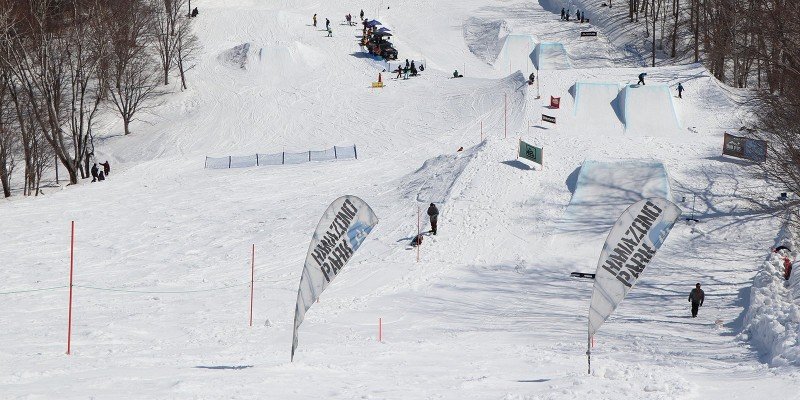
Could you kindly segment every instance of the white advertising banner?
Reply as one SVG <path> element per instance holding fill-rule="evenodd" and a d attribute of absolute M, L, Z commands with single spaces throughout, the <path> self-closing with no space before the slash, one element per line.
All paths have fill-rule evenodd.
<path fill-rule="evenodd" d="M 314 233 L 310 244 L 300 282 L 297 299 L 295 315 L 291 356 L 292 361 L 298 343 L 298 329 L 304 319 L 305 314 L 347 263 L 379 220 L 371 208 L 361 199 L 355 196 L 346 195 L 336 199 L 327 209 L 320 220 Z"/>

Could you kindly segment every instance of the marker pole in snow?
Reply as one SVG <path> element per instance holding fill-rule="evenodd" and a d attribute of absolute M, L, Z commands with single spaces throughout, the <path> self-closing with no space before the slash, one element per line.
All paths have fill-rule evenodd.
<path fill-rule="evenodd" d="M 537 88 L 537 92 L 536 99 L 540 99 L 540 90 L 539 81 L 541 80 L 541 76 L 539 73 L 538 68 L 536 71 L 536 75 L 537 79 L 536 80 Z"/>
<path fill-rule="evenodd" d="M 507 94 L 504 94 L 504 138 L 507 138 Z"/>
<path fill-rule="evenodd" d="M 480 135 L 481 143 L 483 140 L 483 122 L 481 119 L 480 124 Z"/>
<path fill-rule="evenodd" d="M 420 248 L 419 237 L 421 233 L 420 228 L 420 208 L 418 204 L 417 208 L 418 220 L 418 232 L 417 236 L 414 240 L 418 241 L 417 242 L 417 256 L 416 261 L 419 262 L 420 256 Z"/>
<path fill-rule="evenodd" d="M 591 350 L 592 336 L 590 335 L 588 336 L 587 347 L 587 352 L 586 352 L 588 364 L 588 368 L 587 373 L 591 375 Z"/>
<path fill-rule="evenodd" d="M 74 256 L 74 229 L 75 225 L 74 221 L 71 221 L 71 229 L 70 252 L 70 264 L 69 287 L 69 296 L 68 319 L 68 332 L 67 349 L 66 354 L 69 355 L 71 354 L 71 332 L 72 310 L 73 286 L 73 278 Z"/>
<path fill-rule="evenodd" d="M 252 328 L 253 320 L 253 307 L 254 285 L 254 262 L 255 248 L 255 244 L 252 245 L 251 260 L 251 275 L 250 306 L 250 317 L 249 324 Z"/>

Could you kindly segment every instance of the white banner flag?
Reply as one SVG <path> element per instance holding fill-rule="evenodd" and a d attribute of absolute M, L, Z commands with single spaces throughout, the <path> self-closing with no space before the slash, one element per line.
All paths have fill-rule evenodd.
<path fill-rule="evenodd" d="M 619 218 L 609 233 L 598 262 L 589 312 L 588 334 L 590 339 L 617 307 L 635 284 L 638 278 L 663 243 L 681 213 L 680 208 L 668 200 L 661 198 L 648 198 L 640 201 L 627 208 Z"/>
<path fill-rule="evenodd" d="M 378 222 L 378 218 L 367 204 L 358 197 L 348 195 L 336 199 L 327 209 L 320 220 L 311 240 L 299 286 L 295 314 L 291 357 L 292 361 L 298 342 L 298 329 L 303 320 L 306 312 L 343 268 L 373 228 Z"/>

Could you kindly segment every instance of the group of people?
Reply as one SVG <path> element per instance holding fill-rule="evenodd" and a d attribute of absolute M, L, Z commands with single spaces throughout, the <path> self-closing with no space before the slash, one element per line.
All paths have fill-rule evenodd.
<path fill-rule="evenodd" d="M 398 65 L 397 69 L 393 71 L 397 73 L 396 79 L 404 78 L 402 79 L 407 79 L 411 76 L 417 76 L 419 72 L 424 71 L 424 65 L 420 64 L 418 69 L 414 60 L 409 61 L 407 58 L 405 61 L 405 66 L 402 64 Z"/>
<path fill-rule="evenodd" d="M 90 170 L 92 177 L 92 182 L 100 181 L 104 181 L 110 173 L 110 165 L 108 161 L 99 164 L 104 169 L 100 170 L 97 163 L 94 163 Z"/>
<path fill-rule="evenodd" d="M 560 18 L 561 16 L 561 20 L 570 21 L 571 15 L 571 10 L 563 8 L 562 7 Z M 580 10 L 576 10 L 576 21 L 578 21 L 582 23 L 584 22 L 588 22 L 588 18 L 585 18 L 585 13 L 581 13 L 581 11 Z"/>
<path fill-rule="evenodd" d="M 332 37 L 332 30 L 330 26 L 330 21 L 327 17 L 325 20 L 325 25 L 327 33 L 327 37 Z M 317 14 L 315 13 L 312 18 L 312 23 L 314 27 L 317 27 Z"/>

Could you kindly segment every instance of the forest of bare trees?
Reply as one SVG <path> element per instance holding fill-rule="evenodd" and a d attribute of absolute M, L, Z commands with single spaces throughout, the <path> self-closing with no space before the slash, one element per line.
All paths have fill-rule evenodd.
<path fill-rule="evenodd" d="M 94 127 L 100 114 L 116 115 L 121 119 L 125 135 L 131 134 L 130 124 L 147 110 L 159 105 L 159 97 L 171 91 L 169 79 L 172 74 L 181 78 L 181 90 L 187 87 L 185 72 L 192 67 L 198 43 L 193 33 L 187 0 L 0 0 L 0 182 L 5 197 L 11 196 L 15 173 L 21 173 L 22 195 L 39 195 L 43 175 L 58 167 L 72 185 L 88 175 L 94 155 Z"/>

